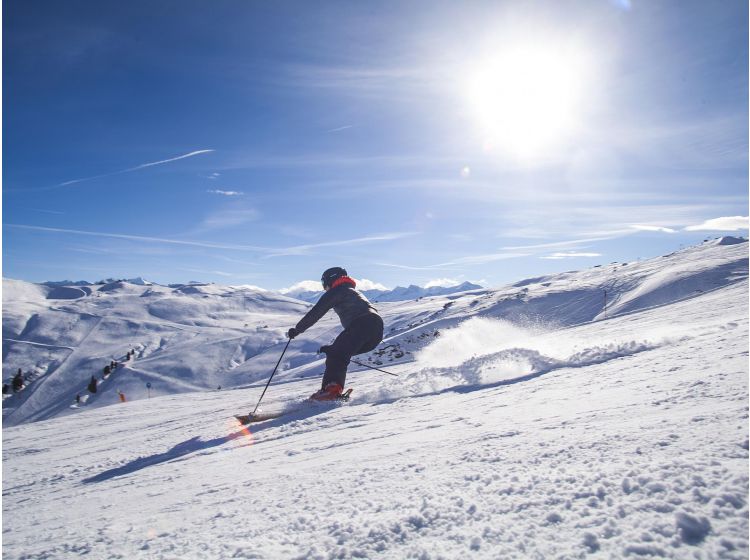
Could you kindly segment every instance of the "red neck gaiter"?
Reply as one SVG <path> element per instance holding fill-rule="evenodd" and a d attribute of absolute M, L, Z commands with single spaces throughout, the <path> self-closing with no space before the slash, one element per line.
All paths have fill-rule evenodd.
<path fill-rule="evenodd" d="M 352 287 L 356 287 L 356 282 L 351 278 L 347 276 L 342 276 L 334 281 L 331 287 L 331 289 L 335 288 L 340 285 L 344 284 L 348 284 L 352 286 Z"/>

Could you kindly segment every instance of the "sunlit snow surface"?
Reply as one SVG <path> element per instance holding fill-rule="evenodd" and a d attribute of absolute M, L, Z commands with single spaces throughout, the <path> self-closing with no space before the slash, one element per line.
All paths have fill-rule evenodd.
<path fill-rule="evenodd" d="M 299 399 L 318 387 L 320 364 L 298 357 L 270 388 L 260 408 L 294 410 L 282 418 L 243 428 L 230 418 L 255 406 L 263 383 L 236 390 L 189 392 L 78 411 L 70 415 L 3 429 L 3 558 L 233 558 L 565 558 L 596 557 L 748 558 L 748 320 L 747 245 L 698 247 L 671 257 L 547 278 L 493 292 L 399 304 L 383 310 L 393 337 L 405 341 L 415 333 L 439 327 L 441 335 L 413 347 L 413 359 L 381 366 L 399 374 L 398 378 L 370 371 L 349 374 L 354 399 L 348 404 L 304 406 Z M 604 282 L 613 282 L 612 306 L 605 320 L 596 292 Z"/>

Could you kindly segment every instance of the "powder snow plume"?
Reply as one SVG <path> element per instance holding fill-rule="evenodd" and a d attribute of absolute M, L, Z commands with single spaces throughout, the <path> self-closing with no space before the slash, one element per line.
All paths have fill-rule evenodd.
<path fill-rule="evenodd" d="M 402 397 L 440 392 L 445 390 L 511 383 L 530 379 L 560 368 L 581 368 L 664 346 L 692 336 L 686 329 L 666 331 L 662 328 L 634 333 L 632 337 L 612 339 L 594 332 L 583 333 L 566 329 L 552 330 L 538 324 L 523 326 L 497 319 L 474 317 L 453 328 L 442 331 L 439 338 L 420 352 L 411 367 L 397 379 L 389 380 L 374 394 L 367 395 L 366 400 L 376 401 L 397 399 Z"/>

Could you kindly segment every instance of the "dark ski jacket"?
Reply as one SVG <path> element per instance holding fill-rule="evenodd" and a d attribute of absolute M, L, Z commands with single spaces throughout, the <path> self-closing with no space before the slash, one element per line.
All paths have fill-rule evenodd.
<path fill-rule="evenodd" d="M 296 329 L 300 334 L 312 326 L 332 308 L 338 316 L 342 325 L 346 330 L 358 318 L 364 315 L 371 314 L 377 315 L 377 311 L 366 298 L 365 296 L 355 289 L 356 283 L 348 277 L 342 277 L 335 282 L 333 287 L 324 293 L 310 311 L 296 324 Z"/>
<path fill-rule="evenodd" d="M 12 385 L 14 392 L 22 389 L 24 385 L 23 375 L 19 372 L 14 377 L 12 383 Z"/>

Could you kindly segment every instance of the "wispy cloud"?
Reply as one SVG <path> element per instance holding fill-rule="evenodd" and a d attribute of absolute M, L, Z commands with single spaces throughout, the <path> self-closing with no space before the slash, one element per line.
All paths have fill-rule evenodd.
<path fill-rule="evenodd" d="M 322 286 L 320 281 L 306 280 L 297 283 L 289 287 L 278 290 L 282 294 L 306 292 L 313 292 L 322 291 Z M 357 287 L 360 290 L 387 290 L 388 288 L 382 284 L 363 278 L 356 279 Z"/>
<path fill-rule="evenodd" d="M 3 224 L 3 227 L 33 231 L 79 235 L 102 238 L 120 239 L 140 242 L 157 243 L 172 245 L 239 251 L 247 251 L 261 253 L 268 257 L 293 256 L 310 254 L 314 249 L 326 247 L 347 246 L 384 241 L 395 240 L 418 234 L 414 232 L 403 232 L 389 233 L 358 238 L 291 247 L 266 247 L 250 245 L 220 243 L 124 234 L 100 232 L 18 224 Z"/>
<path fill-rule="evenodd" d="M 343 126 L 327 130 L 326 133 L 334 133 L 353 128 L 354 125 L 346 125 L 344 126 Z"/>
<path fill-rule="evenodd" d="M 445 268 L 444 266 L 438 265 L 415 266 L 392 263 L 379 262 L 377 263 L 372 263 L 379 266 L 390 268 L 394 268 L 403 270 L 418 271 L 434 271 L 439 268 Z"/>
<path fill-rule="evenodd" d="M 307 280 L 301 281 L 293 285 L 286 288 L 278 289 L 279 293 L 283 294 L 305 292 L 314 292 L 322 290 L 322 286 L 320 281 Z"/>
<path fill-rule="evenodd" d="M 242 226 L 250 222 L 258 220 L 261 215 L 257 209 L 248 207 L 242 208 L 226 208 L 210 213 L 195 230 L 191 232 L 194 235 L 216 230 Z"/>
<path fill-rule="evenodd" d="M 267 257 L 274 257 L 300 255 L 308 254 L 314 249 L 326 247 L 334 247 L 358 245 L 363 244 L 382 241 L 390 241 L 412 236 L 417 235 L 417 232 L 396 232 L 343 240 L 296 246 L 283 249 L 273 250 Z"/>
<path fill-rule="evenodd" d="M 659 232 L 672 234 L 677 232 L 677 230 L 671 228 L 659 226 L 647 225 L 631 225 L 631 228 L 636 229 L 634 230 L 642 231 Z"/>
<path fill-rule="evenodd" d="M 734 114 L 714 116 L 703 116 L 690 120 L 654 123 L 630 122 L 618 126 L 616 130 L 609 129 L 602 131 L 602 142 L 623 148 L 636 149 L 642 156 L 655 164 L 694 170 L 699 169 L 726 169 L 747 165 L 747 122 L 740 119 Z"/>
<path fill-rule="evenodd" d="M 573 258 L 590 258 L 599 257 L 603 255 L 601 253 L 589 252 L 558 252 L 551 255 L 543 256 L 539 258 L 543 259 L 552 260 L 557 260 Z"/>
<path fill-rule="evenodd" d="M 207 192 L 211 194 L 215 194 L 225 196 L 231 197 L 236 196 L 243 196 L 245 193 L 241 191 L 228 191 L 216 189 L 217 190 L 208 190 Z"/>
<path fill-rule="evenodd" d="M 501 249 L 510 251 L 541 250 L 557 248 L 576 247 L 595 242 L 610 240 L 619 236 L 617 235 L 606 235 L 608 236 L 586 238 L 563 241 L 538 244 L 521 246 L 510 246 L 502 247 Z M 624 233 L 634 233 L 632 232 L 621 232 Z"/>
<path fill-rule="evenodd" d="M 500 253 L 493 253 L 469 256 L 463 257 L 447 262 L 436 265 L 436 267 L 462 265 L 479 265 L 504 260 L 525 257 L 530 255 L 528 253 L 506 252 Z"/>
<path fill-rule="evenodd" d="M 442 154 L 432 156 L 423 154 L 361 155 L 354 155 L 323 153 L 280 154 L 256 153 L 241 152 L 228 156 L 222 166 L 223 170 L 234 170 L 264 168 L 317 167 L 344 167 L 358 168 L 369 166 L 373 166 L 381 169 L 385 167 L 397 169 L 439 165 L 446 165 L 446 161 L 450 156 Z M 463 165 L 463 160 L 455 159 L 454 166 Z"/>
<path fill-rule="evenodd" d="M 361 290 L 387 290 L 388 288 L 382 284 L 365 278 L 356 279 L 357 284 L 357 288 Z"/>
<path fill-rule="evenodd" d="M 747 230 L 749 227 L 749 216 L 734 216 L 732 217 L 723 217 L 707 220 L 700 224 L 689 226 L 684 229 L 687 231 L 734 231 Z"/>
<path fill-rule="evenodd" d="M 80 235 L 103 238 L 123 239 L 133 241 L 176 245 L 207 248 L 245 251 L 268 252 L 270 248 L 247 245 L 226 244 L 196 241 L 123 234 L 114 233 L 96 232 L 81 230 L 36 226 L 17 224 L 3 224 L 4 227 L 34 231 Z"/>
<path fill-rule="evenodd" d="M 425 289 L 428 289 L 432 287 L 450 287 L 459 285 L 461 282 L 458 280 L 447 278 L 439 278 L 428 281 L 424 286 Z"/>
<path fill-rule="evenodd" d="M 54 210 L 43 209 L 35 208 L 29 208 L 28 210 L 42 213 L 58 215 L 63 215 L 66 213 L 65 212 Z"/>
<path fill-rule="evenodd" d="M 418 99 L 427 95 L 435 95 L 438 87 L 444 84 L 445 75 L 423 65 L 395 67 L 379 66 L 328 66 L 308 64 L 287 65 L 280 85 L 298 88 L 310 88 L 328 90 L 335 90 L 341 94 L 359 97 L 371 97 L 375 96 L 379 99 L 396 97 Z"/>
<path fill-rule="evenodd" d="M 216 151 L 212 149 L 203 149 L 167 159 L 141 164 L 133 167 L 103 174 L 66 181 L 58 184 L 51 188 L 63 187 L 78 183 L 112 176 L 136 171 L 151 167 L 165 164 L 188 158 L 207 153 Z"/>
<path fill-rule="evenodd" d="M 235 274 L 218 270 L 208 270 L 192 268 L 188 268 L 180 267 L 182 268 L 177 268 L 177 270 L 204 275 L 216 275 L 224 277 L 232 277 L 236 276 Z"/>

